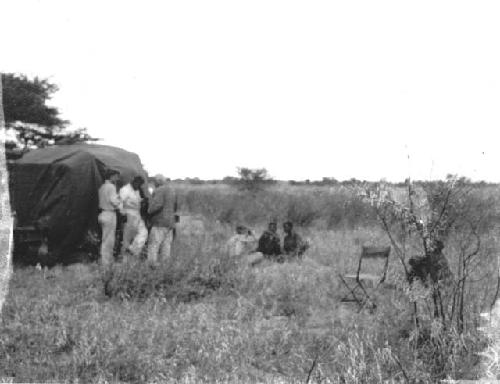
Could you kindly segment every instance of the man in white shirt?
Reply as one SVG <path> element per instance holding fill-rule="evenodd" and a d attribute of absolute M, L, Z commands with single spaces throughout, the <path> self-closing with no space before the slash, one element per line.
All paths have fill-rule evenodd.
<path fill-rule="evenodd" d="M 102 265 L 109 265 L 113 260 L 113 253 L 115 242 L 116 222 L 116 211 L 121 208 L 121 202 L 117 193 L 116 184 L 120 176 L 119 172 L 114 170 L 108 170 L 105 175 L 105 183 L 100 187 L 98 193 L 100 214 L 99 212 L 98 221 L 102 230 L 101 246 L 100 253 L 100 261 Z"/>
<path fill-rule="evenodd" d="M 131 183 L 127 184 L 121 188 L 119 194 L 122 204 L 121 213 L 126 216 L 126 221 L 123 230 L 123 236 L 121 253 L 124 258 L 126 262 L 129 254 L 135 257 L 138 257 L 147 239 L 148 233 L 144 221 L 141 216 L 141 203 L 142 199 L 139 191 L 145 181 L 141 176 L 135 176 Z"/>

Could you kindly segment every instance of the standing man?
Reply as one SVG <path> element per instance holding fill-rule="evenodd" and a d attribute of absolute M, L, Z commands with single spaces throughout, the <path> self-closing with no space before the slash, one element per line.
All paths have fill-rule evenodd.
<path fill-rule="evenodd" d="M 173 240 L 176 220 L 175 215 L 177 208 L 177 197 L 174 190 L 167 185 L 164 177 L 158 174 L 155 178 L 155 188 L 148 211 L 152 227 L 150 231 L 148 242 L 148 261 L 154 265 L 158 264 L 158 259 L 164 261 L 170 258 L 171 246 Z"/>
<path fill-rule="evenodd" d="M 119 194 L 122 204 L 122 214 L 126 215 L 126 221 L 123 230 L 123 236 L 121 253 L 126 262 L 129 254 L 137 258 L 138 258 L 143 247 L 147 239 L 147 229 L 143 219 L 141 216 L 141 205 L 142 199 L 140 189 L 144 183 L 144 178 L 140 176 L 135 176 L 132 182 L 122 187 Z"/>
<path fill-rule="evenodd" d="M 105 174 L 105 182 L 99 189 L 98 193 L 99 203 L 99 208 L 100 212 L 98 217 L 98 221 L 101 227 L 102 233 L 100 255 L 100 263 L 105 266 L 111 264 L 113 260 L 113 252 L 115 241 L 115 234 L 117 222 L 116 211 L 121 208 L 121 202 L 116 189 L 116 185 L 120 175 L 118 171 L 112 170 L 108 170 Z"/>

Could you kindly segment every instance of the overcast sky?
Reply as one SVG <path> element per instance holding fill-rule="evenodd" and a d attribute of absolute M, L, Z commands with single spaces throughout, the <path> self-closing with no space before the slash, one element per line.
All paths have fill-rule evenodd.
<path fill-rule="evenodd" d="M 87 127 L 92 135 L 103 138 L 105 143 L 122 147 L 138 153 L 148 171 L 174 177 L 218 178 L 236 174 L 236 166 L 266 167 L 275 179 L 318 179 L 322 177 L 401 180 L 409 176 L 420 179 L 440 178 L 452 172 L 479 180 L 500 181 L 500 142 L 497 134 L 500 122 L 500 1 L 291 1 L 256 0 L 200 1 L 34 1 L 4 0 L 0 3 L 2 47 L 0 53 L 0 71 L 45 76 L 61 88 L 52 101 L 76 127 Z"/>

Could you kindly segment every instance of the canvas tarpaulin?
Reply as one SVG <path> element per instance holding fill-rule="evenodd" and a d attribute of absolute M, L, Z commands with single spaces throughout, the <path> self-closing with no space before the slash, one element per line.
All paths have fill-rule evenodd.
<path fill-rule="evenodd" d="M 83 241 L 88 230 L 98 228 L 97 220 L 98 212 L 98 190 L 104 181 L 105 170 L 112 169 L 120 171 L 121 177 L 118 187 L 131 181 L 134 176 L 139 175 L 148 180 L 138 155 L 115 147 L 91 144 L 80 144 L 78 145 L 56 146 L 30 151 L 10 166 L 10 173 L 12 206 L 16 213 L 18 226 L 26 226 L 35 225 L 46 229 L 48 235 L 50 252 L 57 261 L 64 261 L 64 257 Z"/>

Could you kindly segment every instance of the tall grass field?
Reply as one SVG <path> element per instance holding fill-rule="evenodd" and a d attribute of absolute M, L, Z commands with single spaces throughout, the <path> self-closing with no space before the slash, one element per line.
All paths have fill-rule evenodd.
<path fill-rule="evenodd" d="M 497 294 L 499 241 L 497 216 L 499 189 L 494 186 L 479 186 L 472 191 L 477 201 L 487 202 L 479 249 L 464 294 L 464 315 L 459 326 L 440 327 L 425 308 L 426 287 L 409 291 L 401 261 L 391 249 L 387 282 L 374 293 L 375 309 L 340 301 L 347 293 L 338 275 L 355 271 L 362 245 L 393 245 L 371 206 L 346 187 L 276 185 L 251 193 L 222 185 L 177 185 L 182 214 L 171 258 L 154 270 L 143 259 L 101 270 L 96 263 L 90 262 L 39 270 L 33 267 L 19 267 L 15 269 L 1 318 L 0 347 L 0 382 L 147 383 L 432 383 L 447 379 L 474 380 L 498 374 L 482 355 L 492 344 L 481 329 L 481 313 L 490 309 Z M 237 224 L 246 224 L 259 236 L 271 218 L 294 221 L 297 231 L 311 243 L 303 260 L 280 264 L 266 262 L 250 268 L 239 259 L 228 257 L 225 247 Z M 451 233 L 443 250 L 453 273 L 459 274 L 462 238 Z M 421 307 L 420 332 L 415 332 L 414 311 L 417 304 Z"/>

